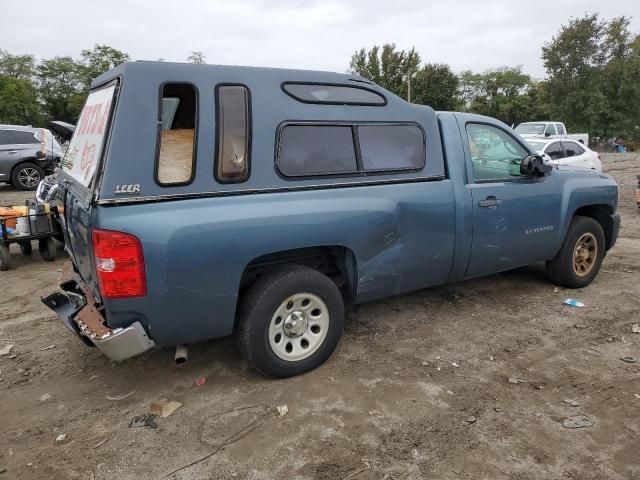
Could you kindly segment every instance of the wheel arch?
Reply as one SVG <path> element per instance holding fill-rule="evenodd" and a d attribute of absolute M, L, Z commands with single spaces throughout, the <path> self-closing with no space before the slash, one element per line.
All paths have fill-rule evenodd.
<path fill-rule="evenodd" d="M 358 281 L 358 272 L 356 256 L 350 248 L 342 245 L 323 245 L 280 251 L 276 251 L 261 255 L 248 262 L 243 270 L 240 283 L 240 290 L 237 302 L 240 302 L 244 292 L 261 276 L 277 267 L 285 265 L 300 265 L 312 268 L 330 277 L 342 291 L 346 301 L 351 301 L 356 297 Z"/>
<path fill-rule="evenodd" d="M 612 206 L 607 204 L 594 204 L 582 206 L 576 209 L 571 218 L 578 216 L 582 216 L 591 218 L 597 221 L 601 226 L 603 230 L 605 238 L 605 251 L 611 247 L 614 240 L 613 236 L 614 234 L 614 222 L 612 216 L 614 212 Z"/>

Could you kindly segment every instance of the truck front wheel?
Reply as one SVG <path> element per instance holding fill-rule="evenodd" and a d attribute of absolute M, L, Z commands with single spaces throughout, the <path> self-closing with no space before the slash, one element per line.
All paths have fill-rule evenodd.
<path fill-rule="evenodd" d="M 266 376 L 280 378 L 301 374 L 319 366 L 331 355 L 338 343 L 344 328 L 344 304 L 340 291 L 328 277 L 314 269 L 301 266 L 290 266 L 280 268 L 259 278 L 249 289 L 240 306 L 237 333 L 239 347 L 251 367 Z"/>
<path fill-rule="evenodd" d="M 603 229 L 597 221 L 589 217 L 575 216 L 572 220 L 564 241 L 556 257 L 547 263 L 546 270 L 549 277 L 555 284 L 570 288 L 579 288 L 584 287 L 591 283 L 598 273 L 605 255 L 605 239 Z"/>

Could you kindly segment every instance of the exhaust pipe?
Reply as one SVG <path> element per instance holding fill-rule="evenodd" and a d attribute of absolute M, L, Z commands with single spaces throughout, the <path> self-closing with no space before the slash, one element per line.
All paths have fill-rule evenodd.
<path fill-rule="evenodd" d="M 179 365 L 183 364 L 187 361 L 188 353 L 188 347 L 185 345 L 178 345 L 176 348 L 174 359 L 175 363 Z"/>

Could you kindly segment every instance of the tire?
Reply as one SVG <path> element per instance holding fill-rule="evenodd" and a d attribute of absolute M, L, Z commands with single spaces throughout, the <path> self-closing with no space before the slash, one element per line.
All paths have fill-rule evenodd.
<path fill-rule="evenodd" d="M 39 240 L 39 251 L 41 256 L 44 261 L 49 262 L 54 261 L 57 256 L 57 246 L 53 238 L 47 238 Z"/>
<path fill-rule="evenodd" d="M 44 177 L 44 172 L 41 167 L 33 163 L 28 162 L 17 165 L 11 173 L 11 181 L 15 188 L 24 191 L 36 190 L 39 183 Z"/>
<path fill-rule="evenodd" d="M 236 332 L 240 350 L 251 367 L 265 376 L 276 378 L 290 377 L 312 370 L 325 362 L 335 349 L 343 332 L 345 312 L 342 296 L 335 284 L 325 275 L 311 268 L 300 266 L 286 266 L 260 277 L 249 289 L 240 305 Z"/>
<path fill-rule="evenodd" d="M 581 288 L 590 284 L 599 272 L 605 253 L 605 239 L 603 229 L 597 221 L 589 217 L 575 216 L 572 220 L 566 236 L 560 249 L 555 258 L 547 263 L 546 270 L 548 276 L 552 282 L 560 286 L 571 288 Z M 579 245 L 583 246 L 578 252 Z"/>
<path fill-rule="evenodd" d="M 30 256 L 32 252 L 32 245 L 30 241 L 25 241 L 23 242 L 19 242 L 20 249 L 23 255 L 26 256 Z"/>
<path fill-rule="evenodd" d="M 0 271 L 5 271 L 11 269 L 11 259 L 10 252 L 8 246 L 4 245 L 5 244 L 0 244 Z"/>

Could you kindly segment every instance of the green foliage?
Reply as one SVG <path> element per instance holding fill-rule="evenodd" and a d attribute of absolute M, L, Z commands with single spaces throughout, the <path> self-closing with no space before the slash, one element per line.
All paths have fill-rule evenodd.
<path fill-rule="evenodd" d="M 36 64 L 34 55 L 11 55 L 7 51 L 0 49 L 0 75 L 22 80 L 31 80 L 35 73 L 35 66 Z"/>
<path fill-rule="evenodd" d="M 76 121 L 81 109 L 78 100 L 78 96 L 82 95 L 84 88 L 84 78 L 82 65 L 69 56 L 43 60 L 37 69 L 37 75 L 40 93 L 46 115 L 50 119 L 60 120 L 72 123 Z"/>
<path fill-rule="evenodd" d="M 496 118 L 510 125 L 534 119 L 543 119 L 548 116 L 545 106 L 545 85 L 534 81 L 529 75 L 523 73 L 520 66 L 511 68 L 505 67 L 477 74 L 470 71 L 460 73 L 460 99 L 464 110 Z"/>
<path fill-rule="evenodd" d="M 5 75 L 0 75 L 0 124 L 9 124 L 26 125 L 30 124 L 37 125 L 42 122 L 42 114 L 39 102 L 36 88 L 30 80 L 21 78 L 16 78 Z"/>
<path fill-rule="evenodd" d="M 0 123 L 19 124 L 37 124 L 42 121 L 42 116 L 36 87 L 33 82 L 35 71 L 35 58 L 30 55 L 12 55 L 0 49 Z"/>
<path fill-rule="evenodd" d="M 361 49 L 353 54 L 350 63 L 350 69 L 355 73 L 370 80 L 403 98 L 407 99 L 408 89 L 408 77 L 415 74 L 418 70 L 422 59 L 413 47 L 408 51 L 397 51 L 395 44 L 386 44 L 381 47 L 375 45 L 369 50 Z"/>
<path fill-rule="evenodd" d="M 427 63 L 417 72 L 411 82 L 412 94 L 412 102 L 430 106 L 436 110 L 453 110 L 457 108 L 459 101 L 457 97 L 459 82 L 458 76 L 452 72 L 450 68 L 447 64 Z"/>
<path fill-rule="evenodd" d="M 607 137 L 617 135 L 638 138 L 638 123 L 637 107 L 640 103 L 640 95 L 638 83 L 638 35 L 632 35 L 629 29 L 629 17 L 618 17 L 607 21 L 600 18 L 598 14 L 586 14 L 582 17 L 570 19 L 568 25 L 562 26 L 559 32 L 542 48 L 542 56 L 548 76 L 547 86 L 551 111 L 555 119 L 565 122 L 570 130 L 588 131 L 592 135 Z"/>
<path fill-rule="evenodd" d="M 130 56 L 126 53 L 106 45 L 102 45 L 96 44 L 93 49 L 82 50 L 81 55 L 81 63 L 80 70 L 84 87 L 88 89 L 94 79 L 103 73 L 117 66 L 130 60 Z"/>

